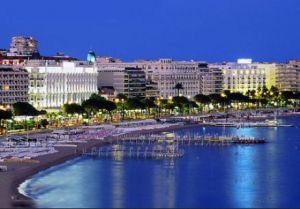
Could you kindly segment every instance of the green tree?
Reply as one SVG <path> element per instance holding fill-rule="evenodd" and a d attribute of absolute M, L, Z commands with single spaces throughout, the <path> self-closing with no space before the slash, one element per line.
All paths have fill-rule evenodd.
<path fill-rule="evenodd" d="M 156 107 L 155 100 L 155 98 L 145 98 L 143 99 L 142 100 L 143 105 L 147 110 L 149 116 L 151 113 L 151 109 Z"/>
<path fill-rule="evenodd" d="M 142 103 L 142 98 L 138 97 L 134 97 L 132 98 L 128 98 L 128 99 L 125 104 L 125 105 L 128 110 L 132 110 L 134 111 L 134 115 L 135 119 L 137 117 L 136 114 L 135 110 L 139 109 L 142 114 L 142 110 L 145 109 L 145 106 L 143 102 Z"/>
<path fill-rule="evenodd" d="M 103 102 L 104 108 L 109 114 L 110 117 L 112 122 L 113 117 L 112 112 L 117 109 L 117 107 L 115 103 L 111 101 L 109 101 L 107 100 Z"/>
<path fill-rule="evenodd" d="M 183 90 L 184 88 L 182 83 L 176 83 L 175 87 L 173 88 L 175 89 L 177 93 L 176 94 L 178 98 L 180 94 L 180 90 Z"/>
<path fill-rule="evenodd" d="M 4 110 L 0 109 L 0 125 L 1 133 L 3 133 L 3 121 L 6 120 L 11 119 L 13 115 L 11 111 L 9 110 L 5 111 L 7 110 Z"/>
<path fill-rule="evenodd" d="M 281 100 L 282 102 L 285 106 L 290 105 L 295 105 L 293 101 L 294 100 L 298 99 L 297 98 L 297 94 L 293 93 L 295 92 L 289 91 L 282 91 L 281 94 Z"/>
<path fill-rule="evenodd" d="M 203 110 L 206 106 L 210 104 L 211 101 L 209 97 L 205 95 L 201 94 L 197 94 L 199 95 L 194 96 L 194 100 L 198 103 L 200 104 L 201 110 L 202 112 Z"/>
<path fill-rule="evenodd" d="M 47 128 L 48 124 L 49 126 L 49 121 L 46 119 L 42 119 L 42 121 L 41 119 L 39 123 L 42 127 Z"/>
<path fill-rule="evenodd" d="M 105 98 L 100 96 L 96 94 L 92 94 L 90 98 L 82 102 L 82 106 L 87 113 L 89 118 L 91 114 L 95 114 L 101 110 L 105 109 L 105 104 L 106 100 Z"/>
<path fill-rule="evenodd" d="M 142 98 L 138 97 L 132 97 L 134 98 L 129 98 L 126 102 L 126 104 L 129 110 L 142 109 L 146 108 L 145 107 L 144 103 L 142 102 Z"/>
<path fill-rule="evenodd" d="M 73 115 L 76 114 L 80 114 L 84 113 L 84 110 L 82 106 L 78 104 L 74 103 L 70 104 L 64 104 L 63 107 L 63 111 L 64 113 Z"/>
<path fill-rule="evenodd" d="M 38 110 L 30 104 L 26 102 L 18 102 L 14 104 L 13 105 L 13 114 L 16 116 L 38 116 L 40 114 Z"/>
<path fill-rule="evenodd" d="M 188 98 L 187 98 L 183 96 L 177 96 L 172 98 L 174 99 L 172 100 L 174 105 L 179 108 L 180 113 L 183 113 L 184 111 L 184 107 L 186 107 L 186 105 L 189 105 L 189 101 Z"/>
<path fill-rule="evenodd" d="M 188 110 L 189 115 L 190 114 L 193 113 L 193 110 L 199 108 L 199 107 L 195 101 L 189 101 L 187 105 L 186 103 L 186 106 Z"/>
<path fill-rule="evenodd" d="M 237 92 L 233 92 L 235 93 L 229 93 L 226 97 L 230 103 L 236 103 L 234 104 L 241 103 L 248 103 L 249 105 L 250 99 L 248 96 L 241 94 L 243 93 Z M 238 107 L 239 109 L 239 106 Z"/>
<path fill-rule="evenodd" d="M 230 101 L 225 97 L 221 96 L 221 94 L 210 94 L 209 97 L 211 101 L 211 102 L 214 106 L 219 105 L 223 108 L 226 106 L 224 105 L 229 105 L 230 103 Z"/>
<path fill-rule="evenodd" d="M 39 115 L 47 115 L 47 111 L 45 110 L 41 110 L 40 112 L 39 110 Z"/>

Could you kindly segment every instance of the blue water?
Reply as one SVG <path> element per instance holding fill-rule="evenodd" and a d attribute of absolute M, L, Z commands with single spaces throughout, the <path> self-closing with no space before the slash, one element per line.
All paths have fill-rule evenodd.
<path fill-rule="evenodd" d="M 245 128 L 241 129 L 229 128 L 224 131 L 229 134 L 263 137 L 269 140 L 268 144 L 256 145 L 235 145 L 227 147 L 202 147 L 184 146 L 185 154 L 183 158 L 174 161 L 160 160 L 119 160 L 93 159 L 85 157 L 75 159 L 62 165 L 51 168 L 36 175 L 24 183 L 25 192 L 36 200 L 38 207 L 128 207 L 132 208 L 151 207 L 283 207 L 300 207 L 300 118 L 287 118 L 281 120 L 287 123 L 292 123 L 297 127 L 291 128 Z M 184 129 L 176 132 L 180 135 L 187 132 L 210 133 L 223 133 L 223 128 L 201 128 Z"/>

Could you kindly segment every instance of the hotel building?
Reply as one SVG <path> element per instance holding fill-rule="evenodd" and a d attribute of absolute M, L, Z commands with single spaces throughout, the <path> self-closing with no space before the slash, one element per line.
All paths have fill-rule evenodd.
<path fill-rule="evenodd" d="M 177 83 L 182 83 L 183 88 L 180 92 L 181 96 L 192 97 L 198 94 L 202 94 L 219 93 L 221 90 L 223 81 L 222 72 L 219 68 L 209 68 L 207 63 L 190 61 L 189 62 L 183 61 L 174 61 L 170 59 L 161 59 L 157 61 L 138 61 L 129 63 L 117 62 L 98 62 L 97 65 L 101 68 L 111 67 L 120 68 L 130 67 L 141 68 L 145 72 L 146 82 L 147 80 L 146 89 L 146 96 L 160 96 L 164 98 L 170 98 L 176 96 L 176 89 L 173 89 Z M 98 83 L 100 84 L 105 81 L 102 80 Z"/>
<path fill-rule="evenodd" d="M 223 84 L 223 88 L 224 90 L 228 90 L 232 92 L 240 92 L 245 94 L 250 90 L 256 90 L 259 88 L 263 88 L 266 84 L 266 69 L 254 63 L 253 64 L 251 60 L 247 60 L 243 59 L 242 60 L 238 60 L 238 62 L 236 63 L 231 63 L 215 64 L 211 66 L 221 69 L 223 72 L 224 79 Z"/>
<path fill-rule="evenodd" d="M 29 102 L 37 108 L 42 109 L 54 109 L 59 108 L 66 103 L 80 103 L 90 97 L 93 93 L 97 93 L 97 67 L 86 62 L 77 62 L 73 61 L 71 62 L 65 61 L 59 62 L 51 60 L 29 60 L 25 66 L 29 73 L 29 96 L 30 94 Z"/>
<path fill-rule="evenodd" d="M 29 80 L 28 73 L 25 69 L 19 68 L 14 68 L 10 66 L 1 66 L 0 69 L 0 107 L 3 108 L 10 108 L 14 103 L 19 102 L 28 102 L 28 86 Z"/>
<path fill-rule="evenodd" d="M 137 97 L 145 97 L 146 95 L 146 84 L 145 73 L 141 68 L 133 67 L 99 67 L 98 72 L 98 89 L 109 88 L 113 88 L 115 92 L 115 95 L 119 94 L 123 94 L 127 96 L 128 98 Z"/>

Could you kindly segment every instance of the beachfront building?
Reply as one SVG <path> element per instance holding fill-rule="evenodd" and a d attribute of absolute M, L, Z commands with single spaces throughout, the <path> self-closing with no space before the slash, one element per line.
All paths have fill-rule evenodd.
<path fill-rule="evenodd" d="M 146 97 L 151 98 L 149 97 L 153 97 L 155 98 L 159 97 L 160 93 L 160 92 L 157 87 L 157 83 L 156 83 L 151 80 L 146 80 L 146 91 L 145 93 Z"/>
<path fill-rule="evenodd" d="M 224 90 L 228 90 L 231 92 L 240 92 L 245 94 L 250 90 L 256 90 L 265 86 L 266 82 L 266 72 L 264 68 L 262 68 L 250 60 L 243 59 L 237 61 L 239 62 L 235 63 L 225 63 L 213 65 L 215 67 L 220 68 L 223 72 L 224 79 L 223 82 L 223 88 Z"/>
<path fill-rule="evenodd" d="M 208 69 L 206 63 L 177 61 L 174 61 L 170 59 L 161 59 L 157 61 L 140 62 L 139 65 L 143 65 L 142 66 L 146 73 L 147 78 L 152 80 L 153 82 L 157 84 L 157 88 L 159 91 L 159 96 L 165 98 L 171 98 L 177 95 L 177 90 L 173 87 L 175 87 L 177 83 L 181 83 L 183 88 L 179 92 L 180 96 L 191 97 L 203 92 L 202 77 L 202 72 Z"/>
<path fill-rule="evenodd" d="M 276 80 L 275 78 L 276 87 L 281 91 L 299 91 L 300 87 L 299 78 L 299 66 L 292 62 L 290 62 L 286 64 L 277 64 L 277 66 L 275 74 Z"/>
<path fill-rule="evenodd" d="M 205 94 L 220 93 L 221 91 L 223 79 L 222 71 L 218 68 L 210 68 L 206 62 L 188 61 L 175 61 L 171 59 L 161 59 L 157 61 L 138 61 L 137 65 L 145 70 L 146 75 L 147 79 L 151 81 L 156 84 L 156 88 L 160 94 L 158 96 L 165 98 L 171 98 L 177 95 L 177 90 L 173 87 L 175 87 L 177 83 L 181 83 L 183 88 L 179 92 L 180 96 L 191 98 L 198 94 Z"/>
<path fill-rule="evenodd" d="M 177 83 L 181 83 L 183 87 L 179 94 L 186 97 L 192 97 L 198 94 L 202 94 L 219 93 L 222 88 L 223 78 L 222 71 L 218 68 L 210 68 L 207 63 L 203 62 L 189 61 L 174 61 L 171 59 L 161 59 L 152 61 L 146 60 L 140 60 L 133 62 L 122 62 L 119 60 L 114 59 L 110 57 L 104 57 L 96 64 L 101 68 L 113 68 L 120 69 L 128 67 L 141 68 L 145 72 L 146 84 L 146 96 L 149 97 L 159 96 L 165 98 L 171 98 L 177 95 L 175 87 Z"/>
<path fill-rule="evenodd" d="M 97 93 L 97 67 L 94 65 L 87 62 L 63 61 L 58 62 L 54 60 L 31 60 L 26 63 L 25 68 L 28 69 L 30 82 L 29 89 L 29 102 L 37 108 L 42 109 L 55 109 L 59 108 L 66 103 L 80 103 L 90 97 L 93 93 Z"/>
<path fill-rule="evenodd" d="M 213 94 L 219 94 L 222 92 L 223 88 L 223 73 L 221 69 L 216 67 L 210 66 L 205 70 L 204 68 L 202 71 L 202 94 L 206 95 Z"/>
<path fill-rule="evenodd" d="M 146 84 L 145 73 L 141 68 L 133 67 L 113 67 L 108 66 L 104 67 L 99 67 L 98 70 L 98 89 L 109 88 L 109 87 L 115 90 L 115 95 L 119 94 L 123 94 L 127 96 L 128 98 L 137 97 L 145 97 L 146 95 Z"/>
<path fill-rule="evenodd" d="M 9 108 L 11 108 L 12 105 L 17 102 L 28 102 L 28 84 L 29 82 L 28 77 L 28 73 L 25 69 L 21 68 L 17 68 L 9 66 L 1 66 L 0 69 L 0 108 L 4 109 Z"/>
<path fill-rule="evenodd" d="M 297 79 L 297 91 L 300 92 L 300 61 L 298 60 L 291 60 L 287 63 L 292 66 L 296 69 Z"/>

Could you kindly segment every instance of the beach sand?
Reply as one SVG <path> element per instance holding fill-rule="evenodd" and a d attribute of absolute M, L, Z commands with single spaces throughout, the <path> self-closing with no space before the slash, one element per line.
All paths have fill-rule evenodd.
<path fill-rule="evenodd" d="M 25 180 L 41 171 L 56 165 L 61 164 L 76 157 L 81 155 L 85 151 L 87 151 L 94 147 L 103 145 L 109 143 L 114 140 L 114 137 L 106 137 L 103 141 L 97 140 L 91 140 L 86 143 L 82 144 L 77 144 L 77 148 L 71 147 L 61 147 L 55 148 L 59 151 L 57 153 L 41 156 L 34 159 L 40 162 L 36 163 L 36 162 L 27 163 L 29 162 L 5 162 L 0 163 L 0 165 L 4 165 L 8 166 L 8 172 L 0 172 L 0 208 L 6 208 L 25 207 L 32 208 L 35 206 L 33 200 L 19 193 L 18 189 L 21 183 L 23 183 Z M 200 125 L 194 124 L 192 125 L 178 126 L 174 126 L 166 128 L 162 128 L 153 130 L 143 130 L 131 132 L 130 135 L 139 134 L 157 133 L 166 131 L 170 131 L 175 130 L 181 128 L 188 128 Z"/>

